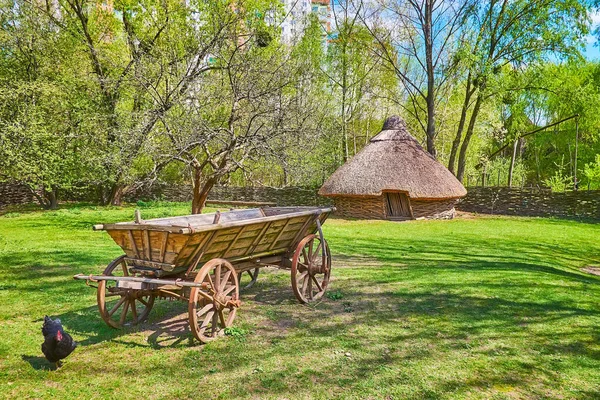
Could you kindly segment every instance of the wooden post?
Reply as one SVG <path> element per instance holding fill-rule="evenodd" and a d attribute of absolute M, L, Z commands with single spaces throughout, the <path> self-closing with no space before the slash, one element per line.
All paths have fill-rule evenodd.
<path fill-rule="evenodd" d="M 484 164 L 484 167 L 482 177 L 482 187 L 485 187 L 486 172 L 487 168 L 487 164 L 488 163 Z"/>
<path fill-rule="evenodd" d="M 512 181 L 514 169 L 514 166 L 519 139 L 517 137 L 514 142 L 513 146 L 513 150 L 510 167 L 509 166 L 508 184 L 508 188 L 512 187 Z"/>
<path fill-rule="evenodd" d="M 577 171 L 578 148 L 578 118 L 579 120 L 578 116 L 575 120 L 576 124 L 576 131 L 575 146 L 574 167 L 574 190 L 576 191 L 578 190 Z"/>
<path fill-rule="evenodd" d="M 140 224 L 138 223 L 142 223 L 142 221 L 141 214 L 139 209 L 137 209 L 135 210 L 134 219 L 135 223 Z"/>

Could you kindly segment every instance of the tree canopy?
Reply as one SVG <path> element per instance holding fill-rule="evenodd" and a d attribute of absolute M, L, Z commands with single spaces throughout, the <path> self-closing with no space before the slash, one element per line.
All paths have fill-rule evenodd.
<path fill-rule="evenodd" d="M 55 207 L 59 198 L 83 190 L 102 203 L 119 204 L 123 196 L 157 181 L 187 183 L 194 194 L 193 212 L 200 212 L 211 188 L 217 184 L 317 187 L 339 166 L 363 148 L 389 114 L 402 114 L 426 149 L 467 185 L 482 184 L 550 186 L 557 190 L 600 187 L 598 175 L 600 147 L 600 63 L 583 59 L 581 52 L 590 35 L 593 4 L 584 0 L 480 1 L 433 0 L 368 2 L 349 0 L 334 2 L 329 26 L 316 14 L 308 14 L 293 42 L 284 41 L 280 27 L 289 14 L 284 3 L 277 0 L 128 2 L 0 0 L 0 180 L 19 182 L 28 186 L 44 207 Z"/>

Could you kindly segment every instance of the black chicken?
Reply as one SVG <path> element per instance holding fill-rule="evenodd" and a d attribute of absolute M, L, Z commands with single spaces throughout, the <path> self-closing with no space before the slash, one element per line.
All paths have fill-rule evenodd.
<path fill-rule="evenodd" d="M 60 319 L 53 320 L 47 316 L 45 316 L 42 328 L 42 332 L 44 336 L 44 342 L 41 346 L 42 351 L 48 361 L 55 364 L 57 368 L 61 365 L 61 360 L 67 357 L 75 348 L 77 344 L 68 333 L 65 332 L 61 324 Z"/>

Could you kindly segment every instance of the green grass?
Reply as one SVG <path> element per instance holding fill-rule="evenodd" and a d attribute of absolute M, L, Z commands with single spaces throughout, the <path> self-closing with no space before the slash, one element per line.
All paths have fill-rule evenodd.
<path fill-rule="evenodd" d="M 93 232 L 90 227 L 95 223 L 131 220 L 134 207 L 108 208 L 74 205 L 54 212 L 15 210 L 0 217 L 0 397 L 11 398 L 288 398 L 395 398 L 451 399 L 578 398 L 600 398 L 600 278 L 580 272 L 581 267 L 600 264 L 600 225 L 553 219 L 493 217 L 462 218 L 451 221 L 418 221 L 402 223 L 329 219 L 324 227 L 334 258 L 331 294 L 316 306 L 301 306 L 295 302 L 286 271 L 263 270 L 256 285 L 242 295 L 243 304 L 233 328 L 224 338 L 203 346 L 191 340 L 185 316 L 186 303 L 158 301 L 147 323 L 120 332 L 106 327 L 96 311 L 95 291 L 70 277 L 77 273 L 98 273 L 121 251 L 104 232 Z M 59 317 L 80 344 L 61 369 L 53 372 L 41 356 L 41 320 L 45 314 Z M 142 217 L 147 218 L 188 213 L 188 204 L 155 203 L 142 205 Z"/>

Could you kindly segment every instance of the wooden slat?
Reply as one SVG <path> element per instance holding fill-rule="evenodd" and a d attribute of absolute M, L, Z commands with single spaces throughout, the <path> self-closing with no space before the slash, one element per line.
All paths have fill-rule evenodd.
<path fill-rule="evenodd" d="M 198 255 L 199 253 L 203 251 L 206 247 L 207 242 L 211 240 L 216 234 L 216 232 L 212 234 L 206 234 L 198 244 L 188 258 L 187 256 L 187 263 L 191 264 Z"/>
<path fill-rule="evenodd" d="M 127 257 L 124 259 L 130 263 L 130 264 L 140 266 L 150 267 L 152 268 L 161 269 L 168 272 L 173 270 L 176 266 L 174 264 L 162 263 L 146 260 L 132 259 Z"/>
<path fill-rule="evenodd" d="M 146 240 L 145 249 L 146 259 L 150 261 L 152 260 L 151 257 L 151 248 L 150 235 L 149 231 L 145 231 L 144 234 L 145 232 L 144 236 Z"/>
<path fill-rule="evenodd" d="M 231 242 L 224 252 L 223 258 L 227 258 L 227 254 L 231 248 L 235 245 L 240 236 L 244 231 L 245 230 L 245 226 L 240 229 L 240 230 L 233 240 Z"/>
<path fill-rule="evenodd" d="M 133 236 L 133 232 L 130 230 L 128 231 L 129 239 L 135 254 L 138 259 L 140 258 L 140 254 L 139 252 Z"/>
<path fill-rule="evenodd" d="M 165 232 L 167 233 L 163 233 L 163 240 L 160 249 L 160 258 L 161 262 L 165 263 L 165 255 L 166 251 L 167 243 L 169 236 L 170 232 Z"/>
<path fill-rule="evenodd" d="M 315 218 L 315 214 L 311 215 L 313 216 L 307 216 L 306 220 L 301 228 L 296 235 L 293 240 L 293 244 L 297 243 L 301 240 L 304 235 L 305 237 L 306 230 L 307 228 L 310 224 Z M 291 249 L 292 251 L 296 249 Z"/>
<path fill-rule="evenodd" d="M 239 239 L 234 246 L 230 249 L 231 251 L 236 250 L 243 249 L 247 248 L 248 250 L 252 245 L 253 243 L 255 238 L 242 238 L 244 239 Z"/>
<path fill-rule="evenodd" d="M 195 253 L 192 257 L 188 259 L 189 266 L 186 272 L 187 277 L 196 267 L 203 257 L 205 253 L 218 233 L 218 231 L 215 231 L 211 234 L 207 234 L 206 239 L 202 245 L 198 247 Z"/>
<path fill-rule="evenodd" d="M 288 219 L 279 232 L 276 237 L 273 241 L 269 248 L 269 250 L 270 250 L 275 247 L 276 243 L 280 240 L 279 239 L 284 232 L 286 228 L 291 220 L 292 219 Z"/>
<path fill-rule="evenodd" d="M 252 254 L 256 249 L 259 244 L 266 233 L 266 231 L 270 228 L 271 224 L 271 222 L 267 223 L 266 223 L 263 229 L 259 235 L 257 237 L 255 242 L 254 242 L 249 250 L 249 254 Z"/>
<path fill-rule="evenodd" d="M 247 201 L 239 201 L 219 200 L 206 200 L 205 204 L 223 205 L 246 206 L 274 206 L 277 204 L 274 202 L 269 202 Z"/>

